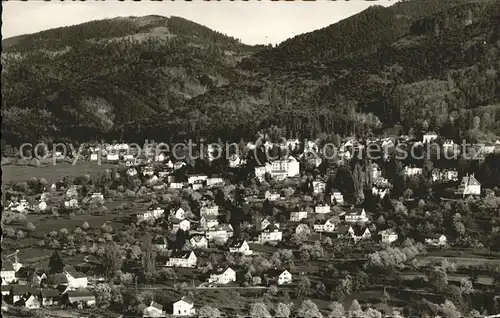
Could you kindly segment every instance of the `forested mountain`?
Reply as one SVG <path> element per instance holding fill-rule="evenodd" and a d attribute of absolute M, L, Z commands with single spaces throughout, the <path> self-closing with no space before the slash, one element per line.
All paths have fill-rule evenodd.
<path fill-rule="evenodd" d="M 92 136 L 133 141 L 148 138 L 171 140 L 200 137 L 229 139 L 252 138 L 259 129 L 274 125 L 283 128 L 289 136 L 312 137 L 322 133 L 367 134 L 394 127 L 407 131 L 411 129 L 437 129 L 450 138 L 465 136 L 472 139 L 487 138 L 491 134 L 500 135 L 500 84 L 498 75 L 500 50 L 500 6 L 498 1 L 483 1 L 409 0 L 387 8 L 376 6 L 329 27 L 290 39 L 275 48 L 251 47 L 185 19 L 154 16 L 120 18 L 87 23 L 4 40 L 2 87 L 3 142 L 15 145 L 28 141 L 70 139 L 85 140 Z"/>

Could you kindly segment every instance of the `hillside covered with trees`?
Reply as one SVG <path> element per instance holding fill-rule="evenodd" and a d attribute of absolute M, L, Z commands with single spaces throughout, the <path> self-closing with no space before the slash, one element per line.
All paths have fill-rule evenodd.
<path fill-rule="evenodd" d="M 153 16 L 116 18 L 56 29 L 4 40 L 2 87 L 3 144 L 18 145 L 24 142 L 67 140 L 85 141 L 90 136 L 128 141 L 141 141 L 147 138 L 168 141 L 199 137 L 228 139 L 253 138 L 260 129 L 275 125 L 283 129 L 290 136 L 309 138 L 322 133 L 369 134 L 395 128 L 400 131 L 435 129 L 450 138 L 484 139 L 500 135 L 500 82 L 498 74 L 500 63 L 500 5 L 498 1 L 410 1 L 400 2 L 389 8 L 375 6 L 326 28 L 292 38 L 273 48 L 247 46 L 234 39 L 182 18 Z"/>

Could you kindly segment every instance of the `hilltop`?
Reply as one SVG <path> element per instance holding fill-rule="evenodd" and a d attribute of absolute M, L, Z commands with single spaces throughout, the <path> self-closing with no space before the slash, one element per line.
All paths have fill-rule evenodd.
<path fill-rule="evenodd" d="M 497 117 L 499 101 L 499 3 L 494 1 L 411 1 L 400 2 L 389 8 L 375 6 L 326 28 L 294 37 L 273 48 L 244 45 L 238 40 L 182 18 L 157 16 L 127 17 L 90 22 L 4 40 L 2 88 L 3 143 L 15 145 L 34 140 L 86 140 L 90 136 L 131 141 L 149 138 L 168 140 L 201 137 L 229 139 L 252 138 L 259 129 L 275 125 L 285 129 L 289 135 L 307 138 L 323 133 L 378 133 L 387 128 L 414 129 L 434 129 L 451 138 L 467 135 L 471 140 L 500 133 Z"/>

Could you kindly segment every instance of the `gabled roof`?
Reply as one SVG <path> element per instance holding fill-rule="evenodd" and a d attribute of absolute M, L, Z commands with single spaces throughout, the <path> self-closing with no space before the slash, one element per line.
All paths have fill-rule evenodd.
<path fill-rule="evenodd" d="M 173 251 L 170 256 L 170 258 L 184 259 L 188 259 L 190 255 L 193 252 L 189 251 Z"/>
<path fill-rule="evenodd" d="M 64 271 L 70 275 L 74 278 L 83 278 L 88 276 L 80 272 L 76 271 L 76 269 L 72 267 L 68 266 L 67 265 L 64 269 Z"/>
<path fill-rule="evenodd" d="M 479 185 L 480 187 L 480 184 L 474 176 L 475 175 L 470 175 L 463 177 L 463 178 L 462 182 L 469 186 L 475 186 Z"/>
<path fill-rule="evenodd" d="M 183 301 L 191 305 L 195 304 L 194 303 L 192 299 L 186 296 L 184 296 L 177 302 L 182 301 Z"/>
<path fill-rule="evenodd" d="M 206 237 L 205 236 L 200 234 L 195 234 L 197 235 L 193 235 L 191 238 L 191 240 L 193 240 L 198 243 L 199 242 L 203 240 L 204 238 L 206 241 Z"/>
<path fill-rule="evenodd" d="M 279 230 L 279 226 L 278 228 L 274 223 L 272 223 L 266 227 L 263 231 L 264 232 L 272 232 L 277 231 Z"/>
<path fill-rule="evenodd" d="M 288 270 L 284 269 L 272 268 L 274 269 L 270 269 L 265 273 L 270 277 L 279 277 L 283 272 L 287 271 L 289 272 Z"/>
<path fill-rule="evenodd" d="M 40 296 L 43 298 L 51 298 L 59 296 L 59 294 L 60 294 L 58 290 L 49 289 L 45 289 L 40 291 Z"/>
<path fill-rule="evenodd" d="M 72 298 L 87 299 L 95 299 L 95 295 L 91 292 L 86 290 L 83 290 L 79 291 L 69 291 L 67 292 L 68 298 Z"/>
<path fill-rule="evenodd" d="M 3 271 L 15 271 L 14 267 L 12 262 L 8 260 L 2 260 L 2 264 L 1 269 Z"/>
<path fill-rule="evenodd" d="M 163 311 L 163 305 L 160 304 L 154 301 L 151 301 L 151 303 L 149 307 L 152 307 L 160 311 Z"/>
<path fill-rule="evenodd" d="M 32 294 L 36 293 L 36 289 L 31 287 L 32 286 L 24 285 L 12 285 L 12 295 L 17 296 L 28 294 Z"/>
<path fill-rule="evenodd" d="M 358 225 L 352 225 L 351 227 L 353 230 L 355 235 L 360 236 L 364 234 L 364 233 L 368 228 L 369 227 Z"/>
<path fill-rule="evenodd" d="M 173 224 L 179 224 L 184 221 L 188 221 L 189 223 L 189 220 L 187 219 L 181 219 L 175 218 L 171 218 L 172 225 Z"/>
<path fill-rule="evenodd" d="M 379 235 L 397 235 L 397 233 L 392 229 L 385 229 L 387 230 L 383 230 L 379 232 Z"/>
<path fill-rule="evenodd" d="M 239 248 L 243 245 L 246 240 L 239 238 L 237 239 L 235 239 L 230 245 L 230 247 L 235 248 Z"/>
<path fill-rule="evenodd" d="M 221 274 L 227 271 L 228 270 L 234 271 L 231 267 L 227 266 L 220 266 L 218 267 L 213 271 L 217 274 Z"/>

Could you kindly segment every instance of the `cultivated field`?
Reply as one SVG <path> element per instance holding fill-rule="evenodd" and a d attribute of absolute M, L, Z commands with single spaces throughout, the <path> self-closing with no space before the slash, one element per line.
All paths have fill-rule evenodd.
<path fill-rule="evenodd" d="M 102 163 L 101 166 L 94 162 L 81 161 L 73 165 L 70 163 L 64 162 L 58 163 L 55 165 L 45 165 L 38 167 L 30 165 L 15 165 L 17 164 L 2 165 L 2 182 L 4 183 L 26 181 L 32 177 L 39 178 L 45 178 L 49 183 L 60 180 L 65 176 L 80 176 L 86 174 L 91 174 L 101 172 L 108 168 L 117 167 L 113 164 Z"/>

